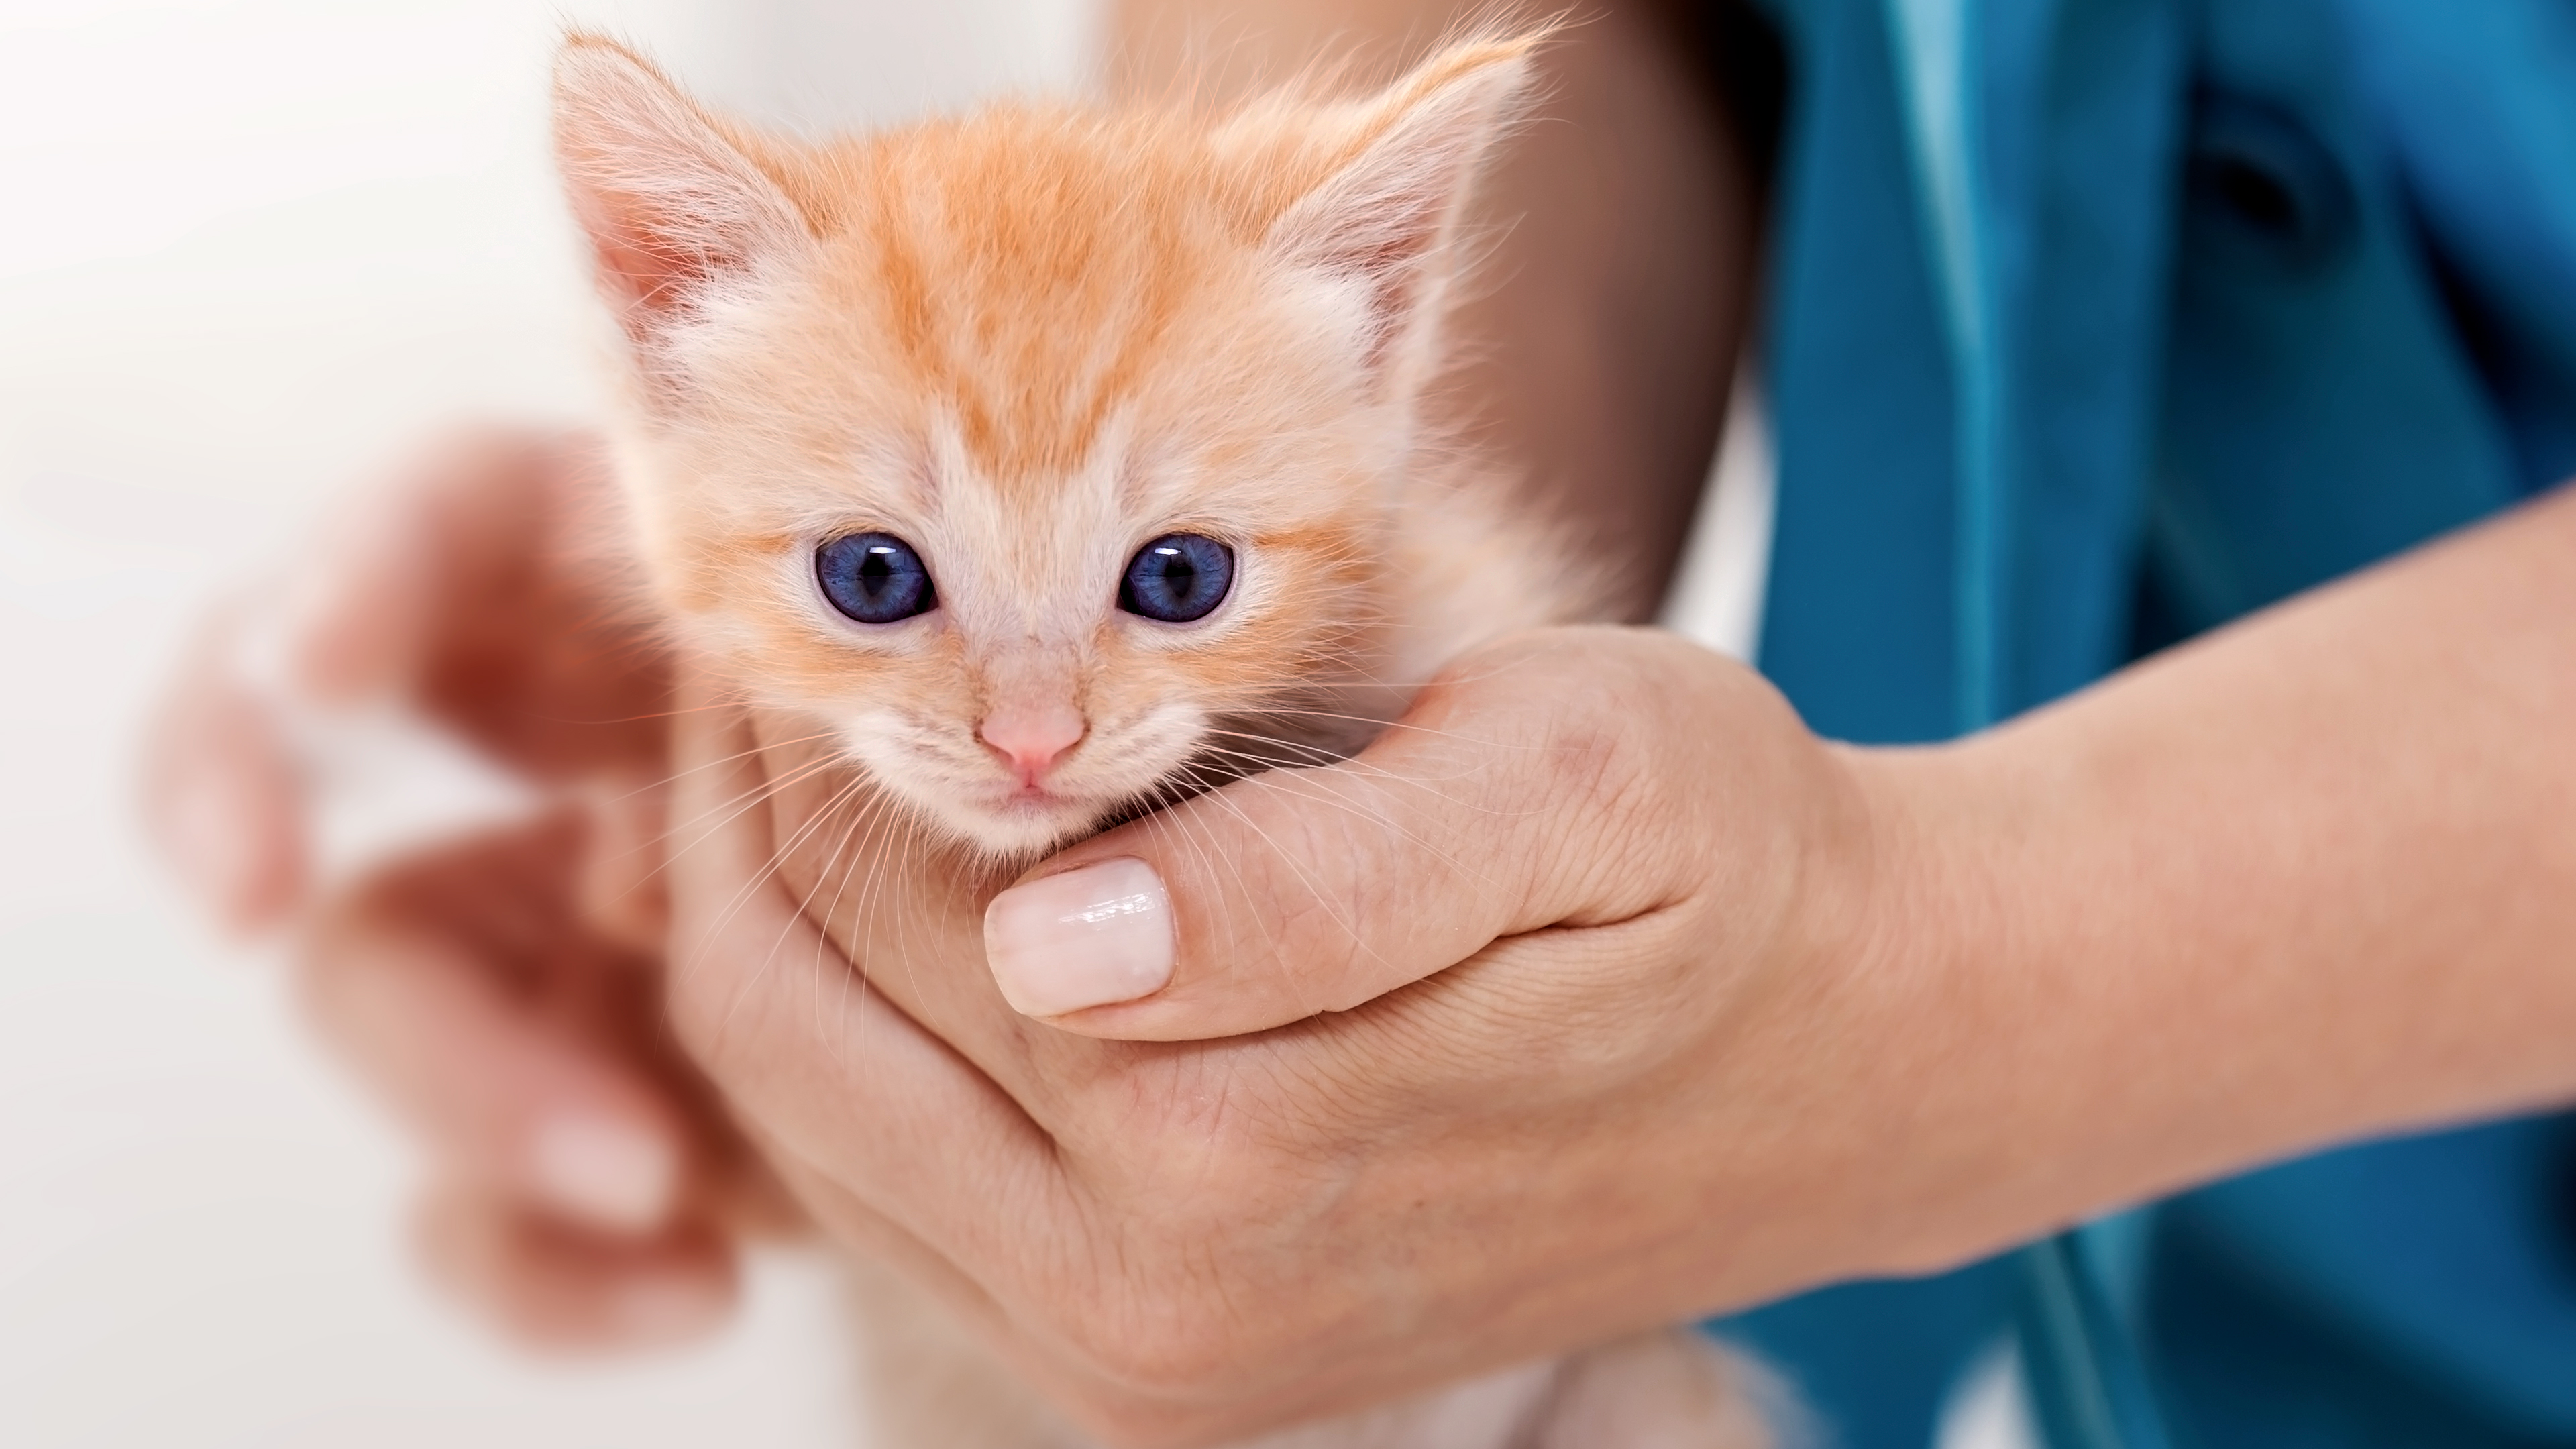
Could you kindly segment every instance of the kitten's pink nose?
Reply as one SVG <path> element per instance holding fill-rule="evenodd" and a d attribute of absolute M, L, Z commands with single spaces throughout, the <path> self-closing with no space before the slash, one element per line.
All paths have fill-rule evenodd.
<path fill-rule="evenodd" d="M 1006 706 L 986 718 L 979 727 L 978 736 L 1008 762 L 1024 786 L 1035 788 L 1050 768 L 1087 733 L 1087 724 L 1080 712 L 1067 703 L 1029 708 Z"/>

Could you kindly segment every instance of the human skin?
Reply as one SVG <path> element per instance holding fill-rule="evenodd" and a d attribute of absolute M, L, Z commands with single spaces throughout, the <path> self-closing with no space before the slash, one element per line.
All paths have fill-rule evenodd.
<path fill-rule="evenodd" d="M 2576 1096 L 2576 747 L 2576 502 L 2562 496 L 2171 653 L 2050 710 L 1952 747 L 1868 752 L 1816 741 L 1751 674 L 1648 632 L 1534 636 L 1478 659 L 1353 765 L 1250 781 L 1041 866 L 1057 873 L 1115 854 L 1154 864 L 1179 924 L 1173 983 L 1146 1000 L 1037 1023 L 1010 1011 L 984 966 L 980 884 L 916 889 L 905 921 L 799 913 L 829 859 L 791 855 L 786 882 L 759 879 L 804 802 L 747 812 L 673 861 L 675 971 L 597 952 L 664 984 L 673 1032 L 828 1233 L 902 1257 L 1087 1421 L 1132 1442 L 1191 1442 L 1853 1273 L 1934 1269 L 2121 1203 L 2330 1142 L 2553 1104 Z M 667 1329 L 719 1295 L 725 1197 L 698 1184 L 732 1139 L 681 1109 L 680 1076 L 612 1028 L 568 1026 L 492 985 L 467 900 L 395 894 L 316 947 L 308 969 L 413 1007 L 464 981 L 474 1011 L 414 1010 L 405 1044 L 337 1026 L 356 1059 L 433 1130 L 454 1189 L 483 1213 L 452 1271 L 523 1328 L 545 1307 L 558 1337 Z M 502 1093 L 436 1063 L 503 1061 L 499 1045 L 586 1072 L 584 1106 L 667 1143 L 683 1167 L 660 1193 L 560 1192 L 522 1166 L 529 1124 L 577 1095 L 536 1069 Z M 748 723 L 696 708 L 682 715 L 681 823 L 793 761 L 733 758 Z M 323 624 L 412 631 L 354 658 L 425 659 L 480 603 L 454 586 L 412 609 L 324 608 Z M 172 771 L 158 799 L 257 798 L 291 831 L 292 799 L 233 746 Z M 398 667 L 389 686 L 483 738 L 474 721 L 621 717 L 418 689 Z M 418 539 L 443 566 L 492 557 L 551 566 L 497 529 L 428 529 Z M 662 707 L 662 672 L 635 664 L 636 714 Z M 183 718 L 224 718 L 222 683 L 196 686 Z M 617 940 L 588 913 L 563 912 L 583 941 Z"/>
<path fill-rule="evenodd" d="M 606 472 L 597 441 L 576 435 L 488 430 L 447 439 L 354 500 L 287 572 L 220 613 L 189 654 L 152 731 L 143 800 L 153 835 L 211 915 L 239 938 L 286 933 L 300 993 L 323 1036 L 429 1150 L 418 1224 L 426 1259 L 443 1281 L 529 1343 L 566 1348 L 652 1343 L 690 1335 L 721 1319 L 733 1296 L 735 1234 L 779 1219 L 774 1193 L 694 1070 L 672 1050 L 657 1009 L 662 922 L 653 840 L 661 806 L 649 786 L 667 774 L 670 665 L 654 638 L 620 613 L 618 576 L 593 545 L 607 527 Z M 353 883 L 317 881 L 308 858 L 309 800 L 286 715 L 394 706 L 454 735 L 530 786 L 541 804 L 534 818 L 389 861 Z"/>
<path fill-rule="evenodd" d="M 981 886 L 932 858 L 894 857 L 908 916 L 804 910 L 829 883 L 805 825 L 818 783 L 691 835 L 673 866 L 673 1027 L 830 1234 L 906 1261 L 1051 1394 L 1113 1443 L 1200 1444 L 1849 1275 L 1934 1271 L 2100 1212 L 2303 1150 L 2576 1099 L 2576 780 L 2576 489 L 2195 643 L 1992 733 L 1942 748 L 1870 751 L 1817 740 L 1758 678 L 1650 630 L 1551 630 L 1473 656 L 1355 761 L 1248 780 L 1064 851 L 1032 880 L 1115 859 L 1152 867 L 1176 926 L 1171 983 L 1147 998 L 1038 1024 L 1013 1012 L 979 962 Z M 679 817 L 715 821 L 765 788 L 752 722 L 708 709 L 683 716 Z"/>
<path fill-rule="evenodd" d="M 2112 1206 L 2339 1140 L 2544 1106 L 2575 1097 L 2576 817 L 2576 492 L 2241 623 L 1988 735 L 1940 748 L 1865 751 L 1815 740 L 1749 672 L 1647 630 L 1525 637 L 1474 661 L 1351 765 L 1261 777 L 1078 847 L 1038 869 L 1062 875 L 1111 855 L 1152 864 L 1179 921 L 1173 980 L 1151 998 L 1040 1023 L 1011 1012 L 984 968 L 978 909 L 992 886 L 921 870 L 899 921 L 799 912 L 825 874 L 811 853 L 767 873 L 812 795 L 688 829 L 795 757 L 747 755 L 749 721 L 692 703 L 681 715 L 670 1027 L 829 1233 L 906 1260 L 1051 1391 L 1119 1440 L 1181 1444 L 1852 1273 L 1935 1269 Z M 464 1271 L 516 1322 L 631 1334 L 657 1282 L 668 1327 L 685 1235 L 592 1236 L 586 1259 L 533 1228 L 468 1237 Z M 428 1014 L 418 1040 L 480 1053 L 548 1029 Z M 459 971 L 386 968 L 360 972 L 409 1003 Z M 456 904 L 388 916 L 469 937 Z M 562 1057 L 658 1081 L 592 1040 Z"/>
<path fill-rule="evenodd" d="M 588 436 L 491 429 L 449 439 L 361 497 L 286 569 L 220 615 L 190 653 L 153 736 L 145 800 L 155 836 L 211 915 L 244 937 L 285 931 L 313 1022 L 355 1073 L 415 1132 L 430 1158 L 420 1223 L 432 1270 L 503 1329 L 548 1347 L 599 1348 L 664 1341 L 719 1322 L 732 1297 L 736 1241 L 788 1215 L 704 1082 L 631 1002 L 660 978 L 659 782 L 668 776 L 671 663 L 622 603 L 631 591 L 597 542 L 609 531 L 598 442 Z M 1481 287 L 1452 324 L 1466 362 L 1442 392 L 1467 428 L 1600 547 L 1642 615 L 1658 598 L 1696 500 L 1750 291 L 1746 173 L 1661 4 L 1597 5 L 1552 48 L 1543 113 L 1487 181 L 1481 216 L 1494 227 Z M 306 858 L 310 811 L 286 713 L 387 703 L 453 733 L 523 779 L 545 804 L 538 820 L 393 861 L 346 887 L 316 881 Z M 1230 93 L 1328 57 L 1391 71 L 1474 9 L 1448 0 L 1326 5 L 1183 0 L 1121 6 L 1111 19 L 1112 85 L 1128 93 Z M 254 636 L 274 664 L 256 683 L 238 666 Z"/>

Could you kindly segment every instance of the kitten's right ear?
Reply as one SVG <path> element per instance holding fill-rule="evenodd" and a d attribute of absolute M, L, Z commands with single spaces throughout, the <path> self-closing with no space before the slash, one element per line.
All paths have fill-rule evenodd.
<path fill-rule="evenodd" d="M 632 340 L 643 346 L 702 301 L 709 290 L 769 257 L 805 246 L 809 234 L 799 211 L 778 184 L 655 67 L 615 41 L 578 31 L 567 37 L 554 65 L 554 148 L 571 206 L 593 249 L 599 280 Z"/>
<path fill-rule="evenodd" d="M 1521 111 L 1532 87 L 1536 55 L 1556 31 L 1551 24 L 1515 34 L 1462 40 L 1440 51 L 1380 95 L 1348 109 L 1354 123 L 1327 148 L 1330 171 L 1271 224 L 1268 246 L 1284 260 L 1356 283 L 1367 305 L 1373 366 L 1401 353 L 1407 338 L 1426 334 L 1425 313 L 1436 318 L 1438 293 L 1457 261 L 1453 244 L 1471 182 L 1489 149 Z"/>

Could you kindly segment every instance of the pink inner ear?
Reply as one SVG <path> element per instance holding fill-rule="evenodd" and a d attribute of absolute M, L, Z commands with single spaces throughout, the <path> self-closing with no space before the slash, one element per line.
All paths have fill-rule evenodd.
<path fill-rule="evenodd" d="M 1368 303 L 1372 324 L 1365 365 L 1376 371 L 1402 339 L 1431 279 L 1431 254 L 1440 239 L 1451 197 L 1415 194 L 1373 198 L 1381 213 L 1335 237 L 1332 244 L 1312 254 L 1331 270 L 1365 279 L 1369 289 Z"/>
<path fill-rule="evenodd" d="M 1381 129 L 1354 159 L 1279 219 L 1272 242 L 1291 261 L 1367 281 L 1372 325 L 1366 362 L 1376 370 L 1415 332 L 1426 294 L 1440 277 L 1453 230 L 1481 158 L 1517 102 L 1527 80 L 1526 46 L 1503 46 L 1475 55 L 1439 57 L 1390 95 Z"/>
<path fill-rule="evenodd" d="M 619 46 L 575 36 L 558 59 L 556 78 L 556 150 L 569 197 L 592 248 L 602 290 L 618 308 L 622 325 L 639 347 L 723 276 L 745 270 L 765 255 L 794 245 L 803 231 L 793 202 L 738 144 L 647 64 Z"/>
<path fill-rule="evenodd" d="M 639 342 L 678 311 L 690 296 L 722 272 L 743 266 L 749 259 L 735 251 L 714 249 L 702 242 L 693 245 L 652 227 L 641 206 L 623 215 L 584 216 L 599 274 L 626 305 L 620 317 L 631 337 Z M 593 204 L 603 210 L 615 206 L 610 198 L 597 198 Z"/>

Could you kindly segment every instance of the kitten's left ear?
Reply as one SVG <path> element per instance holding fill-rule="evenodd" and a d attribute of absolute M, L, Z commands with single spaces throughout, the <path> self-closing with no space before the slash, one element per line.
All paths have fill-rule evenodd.
<path fill-rule="evenodd" d="M 1375 366 L 1413 333 L 1454 266 L 1454 239 L 1472 182 L 1487 151 L 1518 115 L 1531 89 L 1535 53 L 1548 36 L 1542 31 L 1498 39 L 1481 39 L 1450 46 L 1363 106 L 1355 135 L 1324 180 L 1281 214 L 1269 233 L 1268 245 L 1283 261 L 1354 279 L 1366 286 L 1371 318 L 1370 359 Z"/>
<path fill-rule="evenodd" d="M 600 284 L 638 347 L 649 345 L 675 320 L 693 311 L 712 289 L 770 258 L 807 245 L 808 230 L 794 203 L 742 148 L 652 65 L 614 41 L 577 31 L 566 38 L 554 71 L 555 151 L 572 207 L 593 248 Z"/>

